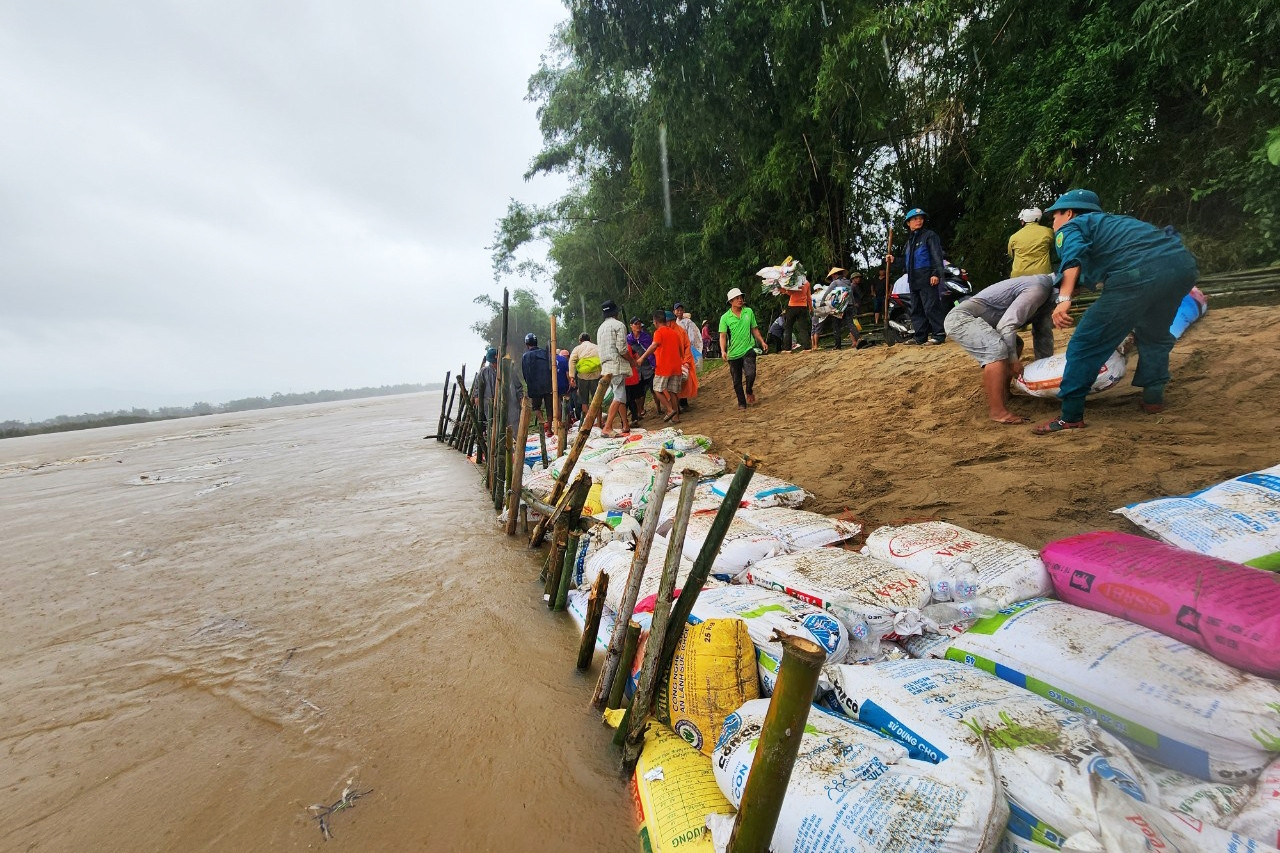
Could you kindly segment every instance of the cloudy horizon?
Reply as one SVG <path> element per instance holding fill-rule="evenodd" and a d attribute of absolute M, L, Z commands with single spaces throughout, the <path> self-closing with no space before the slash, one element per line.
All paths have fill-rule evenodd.
<path fill-rule="evenodd" d="M 30 420 L 109 409 L 212 402 L 269 393 L 440 381 L 463 362 L 478 363 L 482 343 L 468 328 L 485 314 L 471 299 L 482 292 L 500 298 L 502 287 L 532 286 L 546 298 L 547 288 L 514 276 L 495 283 L 487 247 L 511 197 L 544 203 L 564 193 L 563 180 L 521 180 L 541 141 L 525 87 L 565 10 L 557 0 L 446 7 L 383 0 L 354 7 L 331 2 L 197 5 L 151 1 L 120 6 L 55 1 L 0 9 L 0 98 L 10 125 L 0 140 L 0 286 L 5 296 L 0 333 L 0 420 Z"/>

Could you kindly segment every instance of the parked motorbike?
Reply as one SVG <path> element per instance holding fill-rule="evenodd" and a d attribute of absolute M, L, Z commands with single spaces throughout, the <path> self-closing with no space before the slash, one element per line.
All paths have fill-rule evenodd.
<path fill-rule="evenodd" d="M 905 280 L 907 276 L 902 276 L 897 280 L 890 295 L 886 319 L 889 333 L 894 339 L 905 339 L 914 335 L 911 319 L 912 297 Z M 944 314 L 950 311 L 956 303 L 973 294 L 973 288 L 966 270 L 948 262 L 944 262 L 944 276 L 938 286 Z"/>

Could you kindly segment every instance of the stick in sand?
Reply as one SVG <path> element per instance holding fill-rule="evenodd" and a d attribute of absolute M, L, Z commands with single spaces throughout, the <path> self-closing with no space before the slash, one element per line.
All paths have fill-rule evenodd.
<path fill-rule="evenodd" d="M 514 535 L 516 530 L 518 518 L 518 508 L 520 501 L 527 431 L 531 410 L 529 397 L 525 396 L 522 402 L 521 414 L 517 433 L 513 448 L 514 460 L 512 466 L 512 473 L 506 530 L 508 536 Z"/>
<path fill-rule="evenodd" d="M 593 585 L 588 604 L 586 615 L 586 622 L 579 648 L 576 664 L 576 669 L 580 671 L 586 670 L 589 666 L 593 657 L 610 577 L 605 573 L 601 571 Z"/>

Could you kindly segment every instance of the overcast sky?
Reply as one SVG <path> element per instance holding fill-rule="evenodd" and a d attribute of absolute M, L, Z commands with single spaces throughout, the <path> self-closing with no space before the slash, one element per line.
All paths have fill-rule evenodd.
<path fill-rule="evenodd" d="M 565 11 L 559 0 L 492 0 L 464 4 L 431 0 L 293 1 L 43 0 L 0 4 L 0 422 L 136 406 L 219 402 L 248 395 L 440 380 L 463 362 L 478 368 L 483 343 L 467 328 L 483 314 L 472 297 L 530 283 L 515 278 L 495 283 L 487 246 L 510 198 L 543 203 L 565 192 L 562 180 L 521 178 L 540 146 L 534 106 L 524 100 L 527 84 Z"/>

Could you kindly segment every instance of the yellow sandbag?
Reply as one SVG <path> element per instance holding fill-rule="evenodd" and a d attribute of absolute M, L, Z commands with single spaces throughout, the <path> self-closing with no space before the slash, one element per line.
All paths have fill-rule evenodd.
<path fill-rule="evenodd" d="M 602 513 L 604 509 L 601 496 L 603 484 L 602 482 L 595 482 L 590 488 L 584 505 L 583 512 L 583 516 L 593 516 Z"/>
<path fill-rule="evenodd" d="M 632 779 L 632 791 L 642 823 L 639 829 L 640 849 L 646 853 L 676 850 L 686 853 L 711 853 L 714 849 L 705 825 L 707 814 L 734 814 L 734 808 L 721 792 L 716 782 L 710 760 L 683 741 L 664 725 L 652 722 L 644 737 L 644 746 Z"/>
<path fill-rule="evenodd" d="M 712 619 L 686 627 L 674 657 L 665 703 L 659 703 L 659 718 L 668 723 L 677 735 L 707 756 L 711 756 L 725 719 L 748 701 L 760 697 L 755 648 L 745 623 L 739 619 Z"/>

